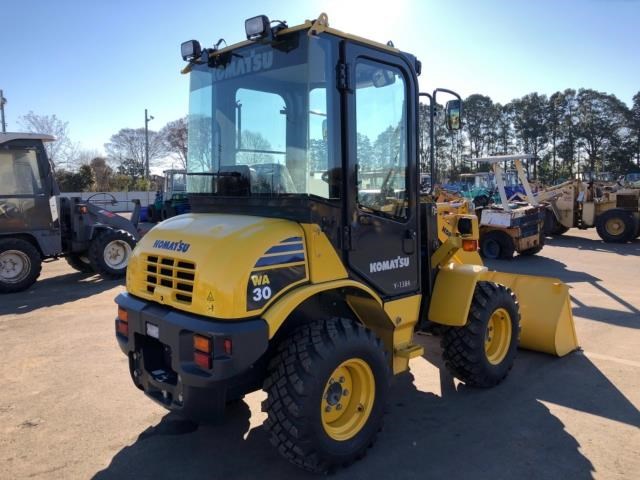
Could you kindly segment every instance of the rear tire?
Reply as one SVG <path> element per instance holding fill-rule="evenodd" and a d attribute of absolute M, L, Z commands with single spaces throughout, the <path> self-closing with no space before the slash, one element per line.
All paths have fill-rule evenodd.
<path fill-rule="evenodd" d="M 612 209 L 604 212 L 596 218 L 596 230 L 601 239 L 608 243 L 625 243 L 634 239 L 636 234 L 636 221 L 632 213 L 618 209 Z"/>
<path fill-rule="evenodd" d="M 12 238 L 0 239 L 0 293 L 12 293 L 25 290 L 35 283 L 41 272 L 42 260 L 39 252 L 32 244 L 25 240 Z"/>
<path fill-rule="evenodd" d="M 116 278 L 124 276 L 126 272 L 126 268 L 136 242 L 135 238 L 129 233 L 124 230 L 106 229 L 99 233 L 92 241 L 88 253 L 89 259 L 94 271 L 107 278 Z"/>
<path fill-rule="evenodd" d="M 86 255 L 76 254 L 72 254 L 65 257 L 68 264 L 74 269 L 79 272 L 84 273 L 95 273 L 95 272 L 88 257 Z"/>
<path fill-rule="evenodd" d="M 492 230 L 488 232 L 480 234 L 480 252 L 483 257 L 491 259 L 510 259 L 514 256 L 515 249 L 513 241 L 509 235 L 499 230 Z"/>
<path fill-rule="evenodd" d="M 381 427 L 388 395 L 390 375 L 389 366 L 380 340 L 369 330 L 350 320 L 338 318 L 318 320 L 299 327 L 280 343 L 269 367 L 269 372 L 263 388 L 269 395 L 262 408 L 269 414 L 265 426 L 270 433 L 271 442 L 288 461 L 311 472 L 325 473 L 339 466 L 345 466 L 362 457 L 373 443 Z"/>
<path fill-rule="evenodd" d="M 504 286 L 490 282 L 477 282 L 466 325 L 462 327 L 454 327 L 448 328 L 441 342 L 446 367 L 453 375 L 468 385 L 485 388 L 494 386 L 501 382 L 507 375 L 514 363 L 518 345 L 520 316 L 518 303 L 512 291 Z"/>

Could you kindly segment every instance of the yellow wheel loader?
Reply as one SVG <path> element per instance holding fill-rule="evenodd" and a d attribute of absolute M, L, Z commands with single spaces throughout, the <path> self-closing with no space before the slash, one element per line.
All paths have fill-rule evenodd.
<path fill-rule="evenodd" d="M 261 15 L 245 21 L 247 41 L 224 48 L 202 48 L 196 40 L 183 43 L 182 52 L 190 77 L 187 188 L 192 211 L 163 221 L 139 241 L 128 267 L 126 292 L 117 297 L 116 339 L 128 359 L 132 382 L 156 403 L 197 421 L 219 420 L 227 403 L 259 388 L 267 392 L 265 425 L 277 450 L 292 463 L 313 472 L 325 472 L 363 457 L 381 428 L 392 377 L 409 369 L 409 360 L 424 353 L 412 336 L 428 320 L 445 326 L 443 353 L 448 368 L 467 385 L 489 388 L 503 380 L 512 367 L 518 346 L 562 356 L 577 348 L 567 287 L 558 280 L 493 272 L 482 266 L 455 262 L 457 252 L 478 250 L 478 225 L 474 215 L 458 215 L 451 219 L 452 233 L 443 243 L 438 238 L 436 204 L 420 197 L 417 142 L 419 62 L 410 54 L 330 28 L 325 15 L 292 28 Z M 361 183 L 360 173 L 375 170 L 403 172 L 405 190 L 375 194 Z M 452 101 L 446 110 L 451 128 L 459 128 L 460 101 Z"/>

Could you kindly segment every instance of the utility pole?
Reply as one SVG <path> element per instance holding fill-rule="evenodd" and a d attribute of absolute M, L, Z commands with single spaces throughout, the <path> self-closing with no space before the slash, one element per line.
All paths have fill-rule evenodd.
<path fill-rule="evenodd" d="M 149 121 L 154 119 L 154 117 L 147 114 L 149 110 L 145 109 L 145 178 L 148 179 L 150 178 L 149 163 L 149 151 L 148 130 L 148 125 Z"/>
<path fill-rule="evenodd" d="M 4 107 L 8 100 L 4 97 L 2 88 L 1 90 L 0 88 L 0 111 L 1 117 L 2 133 L 6 133 L 6 129 L 5 114 Z"/>

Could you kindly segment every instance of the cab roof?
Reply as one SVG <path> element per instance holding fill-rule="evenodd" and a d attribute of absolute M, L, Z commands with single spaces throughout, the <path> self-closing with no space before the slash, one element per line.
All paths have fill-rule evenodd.
<path fill-rule="evenodd" d="M 0 145 L 15 140 L 40 140 L 46 142 L 55 141 L 56 139 L 54 136 L 46 134 L 36 133 L 6 132 L 8 133 L 0 133 Z"/>

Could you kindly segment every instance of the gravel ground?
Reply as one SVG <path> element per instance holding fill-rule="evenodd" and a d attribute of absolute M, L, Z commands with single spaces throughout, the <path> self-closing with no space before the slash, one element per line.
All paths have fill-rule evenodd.
<path fill-rule="evenodd" d="M 558 277 L 570 285 L 577 332 L 583 350 L 561 359 L 522 350 L 508 379 L 495 389 L 478 391 L 457 383 L 443 368 L 437 338 L 420 335 L 427 354 L 412 361 L 411 373 L 396 378 L 385 429 L 365 460 L 335 474 L 335 478 L 363 479 L 380 478 L 592 478 L 640 479 L 640 288 L 640 240 L 628 245 L 604 245 L 593 231 L 570 230 L 565 236 L 550 240 L 539 256 L 490 263 L 492 269 Z M 113 332 L 114 296 L 124 289 L 122 283 L 76 273 L 63 261 L 46 264 L 40 281 L 30 291 L 0 297 L 0 469 L 0 478 L 94 478 L 98 479 L 157 478 L 312 478 L 281 460 L 267 440 L 260 405 L 265 393 L 257 391 L 232 408 L 224 425 L 197 428 L 156 406 L 131 384 L 126 359 L 117 347 Z"/>

